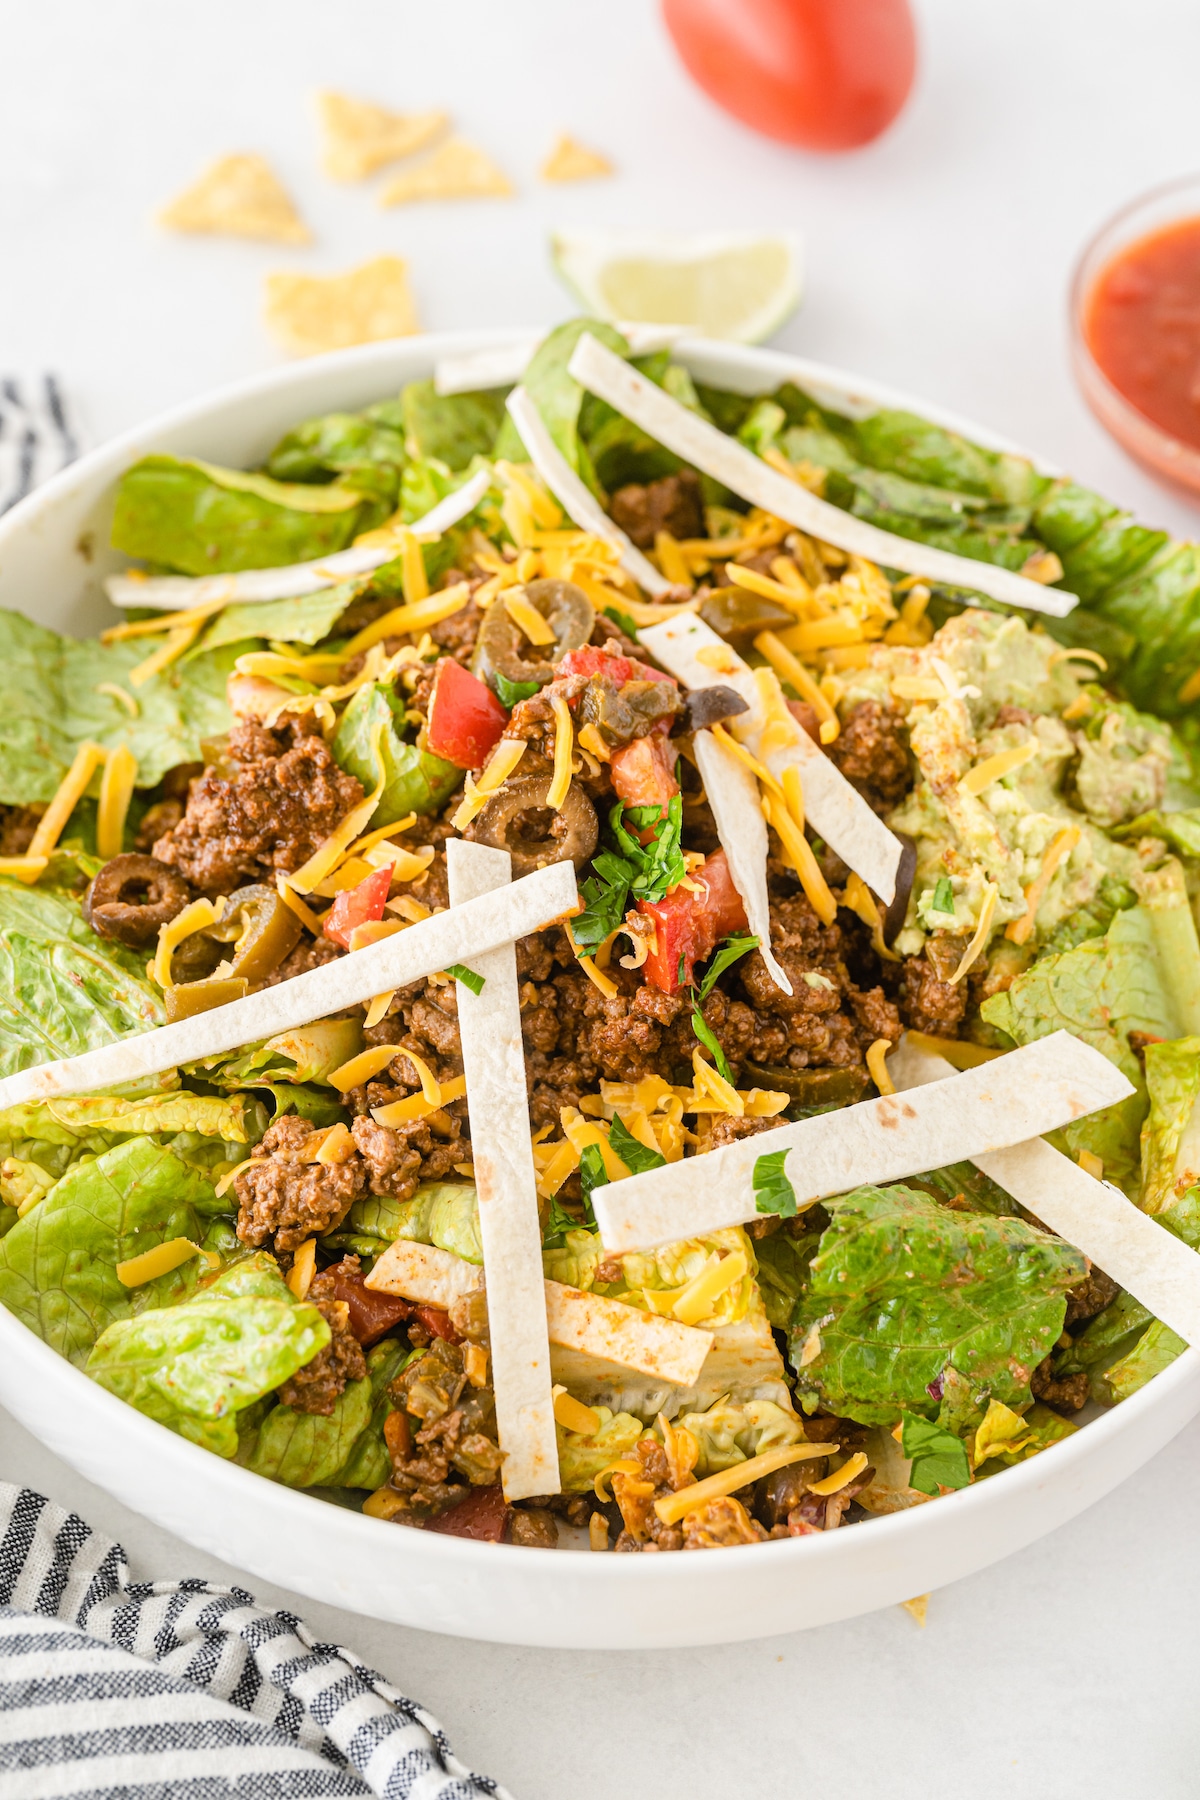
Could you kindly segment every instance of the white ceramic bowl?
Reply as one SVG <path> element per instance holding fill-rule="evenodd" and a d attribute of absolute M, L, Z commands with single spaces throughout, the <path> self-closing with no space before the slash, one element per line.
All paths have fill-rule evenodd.
<path fill-rule="evenodd" d="M 910 1512 L 803 1539 L 697 1554 L 630 1557 L 485 1545 L 383 1524 L 264 1480 L 195 1447 L 100 1389 L 0 1308 L 0 1401 L 46 1445 L 91 1480 L 176 1534 L 249 1572 L 322 1601 L 407 1625 L 494 1641 L 591 1649 L 709 1644 L 785 1632 L 871 1611 L 949 1583 L 1005 1556 L 1066 1522 L 1139 1468 L 1200 1410 L 1200 1356 L 1190 1350 L 1144 1390 L 1049 1452 L 976 1486 Z M 25 501 L 0 523 L 0 605 L 81 636 L 112 620 L 99 580 L 122 560 L 106 549 L 112 489 L 123 468 L 148 451 L 176 452 L 241 466 L 258 462 L 287 427 L 313 413 L 361 407 L 430 372 L 436 358 L 505 341 L 494 333 L 402 340 L 321 358 L 259 376 L 176 410 L 90 454 Z M 999 448 L 1014 448 L 977 427 L 880 387 L 773 352 L 697 343 L 680 351 L 700 377 L 751 392 L 790 377 L 843 406 L 905 405 Z"/>

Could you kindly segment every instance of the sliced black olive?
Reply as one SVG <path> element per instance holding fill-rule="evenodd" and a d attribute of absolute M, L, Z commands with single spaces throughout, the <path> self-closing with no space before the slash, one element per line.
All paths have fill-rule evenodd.
<path fill-rule="evenodd" d="M 570 787 L 562 808 L 555 814 L 546 805 L 552 778 L 547 775 L 513 780 L 491 798 L 476 820 L 463 832 L 466 838 L 511 852 L 514 879 L 555 862 L 570 860 L 580 869 L 593 855 L 598 841 L 598 819 L 591 801 L 576 783 Z"/>
<path fill-rule="evenodd" d="M 137 949 L 156 941 L 161 926 L 175 918 L 189 903 L 191 896 L 187 882 L 176 869 L 149 855 L 125 853 L 109 861 L 92 880 L 83 899 L 83 918 L 98 934 Z"/>
<path fill-rule="evenodd" d="M 718 634 L 731 642 L 751 639 L 762 631 L 786 629 L 796 625 L 796 615 L 778 602 L 737 586 L 716 588 L 700 606 L 700 617 Z"/>
<path fill-rule="evenodd" d="M 523 597 L 543 616 L 554 633 L 554 644 L 532 646 L 509 615 L 501 594 L 486 610 L 478 633 L 471 666 L 476 676 L 493 684 L 496 673 L 515 683 L 535 681 L 544 686 L 553 679 L 553 665 L 569 651 L 583 647 L 590 639 L 596 618 L 594 607 L 582 589 L 570 582 L 554 578 L 533 581 L 524 588 Z"/>
<path fill-rule="evenodd" d="M 904 925 L 917 866 L 917 853 L 915 841 L 905 833 L 895 833 L 902 847 L 896 877 L 895 896 L 884 913 L 882 930 L 884 942 L 890 947 Z"/>
<path fill-rule="evenodd" d="M 708 728 L 749 710 L 747 702 L 731 687 L 718 684 L 691 690 L 687 696 L 686 711 L 686 729 L 692 731 Z"/>

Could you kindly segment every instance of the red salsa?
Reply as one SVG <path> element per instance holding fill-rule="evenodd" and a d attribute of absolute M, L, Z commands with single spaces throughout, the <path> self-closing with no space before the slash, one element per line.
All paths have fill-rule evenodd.
<path fill-rule="evenodd" d="M 1178 221 L 1129 244 L 1100 273 L 1085 303 L 1085 334 L 1092 356 L 1112 385 L 1146 417 L 1176 439 L 1200 449 L 1200 216 Z"/>

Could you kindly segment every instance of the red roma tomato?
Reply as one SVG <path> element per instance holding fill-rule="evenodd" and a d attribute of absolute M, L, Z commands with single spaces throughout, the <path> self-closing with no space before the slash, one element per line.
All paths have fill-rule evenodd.
<path fill-rule="evenodd" d="M 382 918 L 389 892 L 393 865 L 389 864 L 366 877 L 354 887 L 338 894 L 324 924 L 324 935 L 349 950 L 351 934 L 356 927 Z"/>
<path fill-rule="evenodd" d="M 503 1536 L 509 1509 L 504 1500 L 501 1485 L 471 1488 L 463 1501 L 428 1522 L 424 1527 L 426 1531 L 484 1541 L 499 1542 Z"/>
<path fill-rule="evenodd" d="M 729 113 L 765 135 L 814 150 L 846 150 L 866 144 L 883 132 L 899 113 L 912 87 L 916 56 L 915 30 L 908 0 L 663 0 L 664 19 L 685 67 L 706 93 Z"/>
<path fill-rule="evenodd" d="M 567 652 L 555 667 L 558 676 L 575 675 L 595 676 L 607 675 L 619 685 L 632 680 L 668 682 L 674 679 L 665 673 L 641 662 L 591 646 L 585 646 L 579 649 Z"/>
<path fill-rule="evenodd" d="M 679 752 L 664 735 L 655 732 L 650 735 L 634 738 L 627 744 L 611 752 L 610 771 L 614 790 L 627 807 L 658 805 L 665 814 L 668 803 L 679 790 L 674 771 Z M 648 832 L 642 841 L 648 841 Z"/>
<path fill-rule="evenodd" d="M 654 921 L 656 944 L 643 965 L 644 980 L 670 995 L 692 982 L 695 963 L 706 960 L 723 937 L 748 929 L 744 905 L 734 886 L 723 849 L 708 858 L 703 866 L 693 872 L 692 879 L 705 890 L 700 896 L 681 886 L 658 902 L 640 902 L 639 910 Z"/>
<path fill-rule="evenodd" d="M 499 700 L 486 685 L 451 658 L 441 658 L 436 667 L 425 735 L 425 747 L 433 754 L 464 769 L 480 769 L 499 740 L 508 721 L 508 713 Z"/>

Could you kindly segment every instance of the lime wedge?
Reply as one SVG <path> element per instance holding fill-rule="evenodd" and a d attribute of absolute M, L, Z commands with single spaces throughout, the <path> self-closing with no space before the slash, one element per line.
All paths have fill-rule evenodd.
<path fill-rule="evenodd" d="M 574 229 L 553 233 L 551 244 L 554 268 L 590 312 L 606 320 L 682 326 L 700 335 L 741 342 L 760 342 L 776 330 L 798 305 L 801 295 L 800 242 L 795 233 L 712 233 L 690 236 Z"/>

